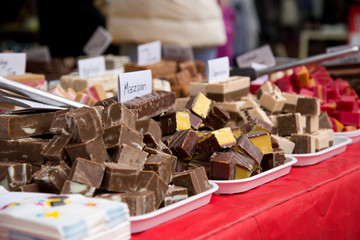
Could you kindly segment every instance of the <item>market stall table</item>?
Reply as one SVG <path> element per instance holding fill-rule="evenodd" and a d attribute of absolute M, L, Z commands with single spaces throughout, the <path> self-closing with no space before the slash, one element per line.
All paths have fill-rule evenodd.
<path fill-rule="evenodd" d="M 133 239 L 242 239 L 358 239 L 360 235 L 360 165 L 359 154 L 360 142 L 348 146 L 345 152 L 315 165 L 304 167 L 293 167 L 288 175 L 280 178 L 244 193 L 231 195 L 213 195 L 209 204 L 141 233 L 131 235 Z"/>

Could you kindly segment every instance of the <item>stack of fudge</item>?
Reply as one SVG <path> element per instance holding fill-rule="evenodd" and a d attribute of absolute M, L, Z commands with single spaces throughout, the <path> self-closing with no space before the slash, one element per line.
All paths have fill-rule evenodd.
<path fill-rule="evenodd" d="M 207 190 L 210 188 L 205 169 L 201 166 L 177 172 L 178 158 L 171 153 L 188 149 L 186 145 L 178 146 L 179 141 L 174 137 L 169 147 L 161 141 L 162 134 L 160 124 L 153 119 L 158 119 L 161 113 L 173 111 L 175 104 L 175 94 L 167 92 L 154 92 L 124 103 L 118 103 L 114 97 L 97 102 L 96 106 L 76 109 L 67 109 L 55 112 L 32 113 L 28 112 L 14 112 L 0 115 L 0 185 L 11 191 L 43 192 L 64 194 L 77 193 L 90 197 L 99 197 L 128 203 L 131 216 L 144 214 Z M 191 140 L 191 136 L 185 134 L 186 139 Z"/>

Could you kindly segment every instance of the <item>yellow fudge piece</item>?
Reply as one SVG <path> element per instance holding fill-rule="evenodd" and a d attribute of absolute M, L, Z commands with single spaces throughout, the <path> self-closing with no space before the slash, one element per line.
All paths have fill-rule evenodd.
<path fill-rule="evenodd" d="M 250 141 L 256 145 L 263 153 L 264 154 L 272 153 L 273 152 L 270 135 L 266 132 L 262 131 L 255 131 L 247 134 L 248 137 Z"/>
<path fill-rule="evenodd" d="M 200 92 L 195 96 L 195 97 L 191 105 L 191 109 L 194 113 L 203 118 L 206 118 L 210 109 L 211 103 L 212 101 L 205 96 L 205 95 Z"/>
<path fill-rule="evenodd" d="M 176 120 L 177 130 L 184 130 L 189 129 L 191 128 L 190 119 L 189 113 L 185 112 L 176 112 Z"/>

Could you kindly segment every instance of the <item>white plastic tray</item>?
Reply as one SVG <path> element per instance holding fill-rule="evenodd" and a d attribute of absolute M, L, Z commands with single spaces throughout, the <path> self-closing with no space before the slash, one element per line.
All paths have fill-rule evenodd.
<path fill-rule="evenodd" d="M 358 130 L 346 132 L 335 132 L 334 135 L 336 137 L 347 137 L 351 139 L 352 141 L 353 142 L 349 144 L 351 144 L 357 142 L 359 142 L 360 140 L 360 129 L 358 129 Z"/>
<path fill-rule="evenodd" d="M 297 161 L 297 159 L 291 156 L 286 156 L 285 164 L 271 169 L 267 171 L 261 173 L 249 178 L 236 180 L 210 180 L 211 183 L 215 183 L 220 187 L 215 193 L 222 194 L 231 194 L 244 192 L 273 180 L 289 173 L 291 168 Z"/>
<path fill-rule="evenodd" d="M 352 143 L 352 139 L 345 137 L 334 136 L 334 139 L 333 146 L 315 153 L 307 154 L 289 154 L 289 156 L 293 156 L 294 157 L 298 160 L 296 164 L 293 165 L 295 166 L 306 166 L 315 164 L 325 160 L 331 157 L 341 153 L 345 151 L 348 144 Z"/>
<path fill-rule="evenodd" d="M 144 231 L 165 222 L 177 217 L 183 214 L 193 210 L 209 203 L 210 200 L 213 193 L 217 191 L 219 187 L 214 183 L 210 182 L 211 188 L 206 191 L 193 196 L 155 211 L 143 215 L 130 217 L 131 225 L 131 233 L 135 233 Z"/>

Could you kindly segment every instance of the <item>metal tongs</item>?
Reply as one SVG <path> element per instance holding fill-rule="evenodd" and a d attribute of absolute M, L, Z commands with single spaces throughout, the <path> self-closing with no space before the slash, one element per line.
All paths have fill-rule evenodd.
<path fill-rule="evenodd" d="M 359 46 L 354 46 L 342 50 L 316 55 L 306 58 L 279 65 L 275 65 L 275 66 L 259 70 L 250 67 L 248 68 L 232 68 L 230 72 L 230 76 L 249 76 L 251 80 L 253 80 L 263 75 L 283 70 L 292 68 L 297 66 L 309 64 L 314 63 L 319 63 L 325 61 L 330 60 L 349 55 L 359 52 L 360 49 Z"/>
<path fill-rule="evenodd" d="M 15 95 L 9 94 L 2 91 L 0 93 L 0 103 L 10 104 L 23 107 L 27 107 L 31 106 L 30 102 L 34 99 L 33 103 L 34 102 L 44 103 L 44 108 L 46 108 L 46 104 L 50 109 L 52 106 L 63 107 L 70 107 L 75 108 L 86 107 L 87 105 L 62 97 L 55 95 L 54 94 L 37 89 L 24 84 L 13 81 L 0 76 L 0 89 L 7 90 L 21 95 L 26 97 L 19 97 Z"/>

